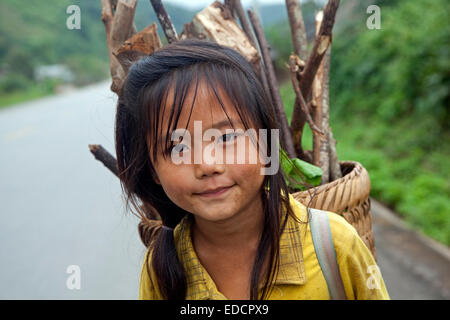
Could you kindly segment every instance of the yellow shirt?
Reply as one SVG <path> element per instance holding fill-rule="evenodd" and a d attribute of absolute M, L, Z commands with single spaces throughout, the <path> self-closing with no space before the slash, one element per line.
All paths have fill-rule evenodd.
<path fill-rule="evenodd" d="M 329 300 L 330 298 L 327 285 L 314 250 L 309 224 L 299 223 L 289 216 L 286 226 L 280 240 L 280 263 L 278 277 L 274 281 L 274 287 L 269 297 L 270 300 Z M 354 227 L 338 214 L 327 212 L 329 217 L 331 230 L 339 267 L 347 298 L 361 300 L 390 299 L 380 272 L 371 253 L 357 233 Z M 186 271 L 187 287 L 186 300 L 203 300 L 207 299 L 218 300 L 227 299 L 217 288 L 211 277 L 201 264 L 194 250 L 190 233 L 191 221 L 187 214 L 174 229 L 174 238 L 179 258 Z M 163 298 L 158 289 L 157 279 L 151 264 L 151 252 L 150 255 L 149 265 L 150 275 L 148 274 L 144 259 L 140 280 L 139 299 L 159 300 Z M 307 221 L 307 209 L 289 193 L 290 203 L 297 217 L 302 221 Z"/>

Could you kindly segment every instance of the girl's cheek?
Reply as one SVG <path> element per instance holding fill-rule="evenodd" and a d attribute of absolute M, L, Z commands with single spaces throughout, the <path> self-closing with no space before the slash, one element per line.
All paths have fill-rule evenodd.
<path fill-rule="evenodd" d="M 160 174 L 161 185 L 168 196 L 173 202 L 175 199 L 178 201 L 191 193 L 192 184 L 190 181 L 190 177 L 189 172 L 186 172 L 188 169 L 182 166 L 172 165 L 174 166 L 167 166 L 166 169 L 161 171 Z"/>
<path fill-rule="evenodd" d="M 260 172 L 261 165 L 259 164 L 236 164 L 232 165 L 233 175 L 239 184 L 250 185 L 254 185 L 256 188 L 258 183 L 264 179 L 264 176 Z"/>

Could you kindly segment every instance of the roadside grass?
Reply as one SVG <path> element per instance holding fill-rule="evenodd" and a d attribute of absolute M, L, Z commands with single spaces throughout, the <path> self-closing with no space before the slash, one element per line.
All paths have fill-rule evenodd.
<path fill-rule="evenodd" d="M 43 97 L 54 94 L 54 90 L 57 83 L 53 81 L 48 81 L 19 90 L 17 90 L 10 92 L 0 92 L 0 110 L 14 105 L 20 103 L 24 102 L 29 101 Z"/>

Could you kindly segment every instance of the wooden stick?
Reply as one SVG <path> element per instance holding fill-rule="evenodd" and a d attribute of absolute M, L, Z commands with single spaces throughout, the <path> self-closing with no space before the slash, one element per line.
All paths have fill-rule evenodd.
<path fill-rule="evenodd" d="M 304 96 L 308 96 L 311 89 L 313 80 L 325 53 L 332 41 L 332 30 L 335 20 L 336 13 L 340 2 L 340 0 L 329 0 L 323 11 L 323 21 L 315 41 L 314 46 L 306 64 L 305 68 L 301 74 L 300 87 Z"/>
<path fill-rule="evenodd" d="M 132 31 L 134 17 L 137 1 L 135 0 L 118 0 L 117 7 L 111 29 L 111 45 L 113 51 L 117 50 L 128 37 Z"/>
<path fill-rule="evenodd" d="M 118 0 L 109 0 L 111 3 L 112 9 L 114 13 L 117 7 L 117 4 Z"/>
<path fill-rule="evenodd" d="M 331 31 L 333 26 L 336 13 L 340 0 L 329 0 L 324 10 L 324 16 L 319 33 L 318 37 L 316 37 L 315 43 L 311 53 L 309 56 L 305 67 L 298 76 L 300 90 L 307 99 L 310 95 L 313 80 L 325 52 L 331 42 Z M 291 126 L 291 130 L 293 135 L 296 149 L 300 157 L 302 151 L 300 143 L 305 122 L 307 116 L 302 114 L 302 108 L 299 108 L 299 101 L 296 100 L 294 105 Z"/>
<path fill-rule="evenodd" d="M 107 39 L 108 49 L 110 53 L 110 66 L 112 81 L 111 90 L 114 92 L 119 93 L 121 87 L 125 77 L 125 72 L 117 59 L 113 54 L 115 50 L 117 50 L 128 37 L 132 33 L 134 16 L 137 0 L 118 0 L 114 16 L 110 25 L 109 37 L 107 33 Z M 105 5 L 105 11 L 112 14 L 113 3 L 109 1 L 109 8 L 107 2 L 108 1 L 102 1 L 102 5 Z M 108 32 L 108 27 L 105 23 L 105 28 Z"/>
<path fill-rule="evenodd" d="M 304 114 L 305 114 L 306 120 L 309 125 L 314 132 L 315 130 L 317 134 L 322 135 L 323 135 L 323 131 L 319 129 L 313 121 L 308 107 L 305 101 L 300 89 L 299 84 L 297 77 L 298 67 L 296 63 L 296 57 L 292 55 L 291 56 L 289 60 L 290 61 L 291 79 L 296 96 L 296 100 L 298 100 L 299 105 Z"/>
<path fill-rule="evenodd" d="M 342 177 L 342 172 L 338 159 L 336 149 L 336 141 L 334 138 L 331 130 L 329 130 L 328 135 L 329 133 L 329 137 L 330 157 L 330 181 L 333 181 Z"/>
<path fill-rule="evenodd" d="M 98 161 L 102 162 L 117 178 L 118 176 L 118 168 L 116 159 L 105 149 L 100 145 L 93 144 L 95 145 L 89 145 L 90 151 Z M 142 221 L 141 222 L 148 226 L 154 223 L 158 224 L 160 219 L 158 212 L 152 206 L 145 202 L 140 206 L 140 210 L 144 211 L 144 216 L 140 217 Z"/>
<path fill-rule="evenodd" d="M 102 12 L 102 14 L 101 19 L 105 27 L 106 34 L 107 36 L 107 41 L 109 44 L 109 38 L 111 31 L 111 27 L 113 19 L 113 13 L 112 6 L 110 0 L 101 0 Z"/>
<path fill-rule="evenodd" d="M 224 3 L 227 8 L 228 6 L 228 8 L 232 14 L 234 18 L 234 12 L 235 12 L 234 8 L 233 3 L 234 0 L 224 0 Z"/>
<path fill-rule="evenodd" d="M 307 155 L 303 149 L 302 145 L 303 129 L 306 122 L 306 114 L 302 110 L 298 99 L 295 99 L 294 103 L 293 110 L 299 109 L 299 112 L 293 112 L 290 125 L 294 144 L 294 148 L 298 158 L 308 162 L 311 162 L 307 160 L 312 158 Z M 298 68 L 297 75 L 297 79 L 302 69 L 305 65 L 304 61 L 297 56 L 299 55 L 295 55 L 296 64 Z M 309 101 L 307 105 L 308 113 L 312 108 L 312 101 Z M 290 65 L 287 64 L 287 68 L 291 69 Z M 297 130 L 293 130 L 292 128 L 297 128 Z"/>
<path fill-rule="evenodd" d="M 317 71 L 313 84 L 313 91 L 314 107 L 313 118 L 315 123 L 325 134 L 322 136 L 317 135 L 313 130 L 313 164 L 320 167 L 322 170 L 322 175 L 321 184 L 325 184 L 329 182 L 329 171 L 330 166 L 329 161 L 329 146 L 328 141 L 329 121 L 328 81 L 327 77 L 330 75 L 324 73 L 324 65 L 326 61 L 327 55 L 326 53 Z M 319 31 L 323 18 L 323 11 L 319 11 L 315 16 L 316 28 L 316 35 Z"/>
<path fill-rule="evenodd" d="M 260 62 L 258 66 L 254 66 L 257 73 L 260 79 L 264 89 L 268 97 L 272 104 L 274 104 L 273 98 L 270 89 L 262 56 L 261 49 L 258 44 L 251 29 L 250 25 L 240 0 L 225 0 L 225 5 L 229 8 L 232 13 L 232 16 L 237 15 L 240 21 L 241 25 L 249 40 L 252 44 L 258 51 L 261 58 Z"/>
<path fill-rule="evenodd" d="M 169 44 L 178 40 L 178 36 L 175 28 L 164 6 L 161 1 L 162 0 L 150 0 L 151 3 L 158 19 L 166 37 L 166 38 Z"/>
<path fill-rule="evenodd" d="M 89 149 L 90 151 L 98 161 L 102 162 L 114 175 L 118 177 L 118 171 L 117 162 L 115 158 L 105 149 L 100 145 L 94 144 L 93 145 L 89 145 Z"/>
<path fill-rule="evenodd" d="M 301 7 L 298 0 L 286 0 L 286 6 L 290 25 L 291 35 L 294 51 L 294 52 L 302 61 L 306 61 L 308 56 L 307 43 L 307 38 Z M 301 110 L 301 108 L 297 99 L 294 102 L 293 110 L 300 109 L 300 110 L 293 112 L 290 126 L 296 154 L 301 159 L 306 161 L 307 157 L 303 149 L 302 144 L 303 129 L 306 122 L 306 116 Z M 297 130 L 292 130 L 294 127 Z"/>
<path fill-rule="evenodd" d="M 260 64 L 254 67 L 257 74 L 260 79 L 267 97 L 272 104 L 273 106 L 274 104 L 269 86 L 265 69 L 262 59 L 261 58 Z"/>
<path fill-rule="evenodd" d="M 312 163 L 312 159 L 313 158 L 308 158 L 302 146 L 303 131 L 304 125 L 306 122 L 306 116 L 304 112 L 293 112 L 291 120 L 291 128 L 299 128 L 295 131 L 291 129 L 294 144 L 294 148 L 298 158 L 308 162 Z M 297 108 L 301 109 L 298 98 L 294 100 L 294 111 L 296 107 Z M 312 100 L 307 105 L 308 110 L 312 110 Z M 311 161 L 307 160 L 311 159 Z"/>
<path fill-rule="evenodd" d="M 327 118 L 323 120 L 327 122 L 328 137 L 329 161 L 330 181 L 333 181 L 342 177 L 342 173 L 337 154 L 336 149 L 336 141 L 333 136 L 331 128 L 329 124 L 329 74 L 330 66 L 331 58 L 330 60 L 331 51 L 331 47 L 329 47 L 324 57 L 324 78 L 323 89 L 325 94 L 324 99 L 327 109 L 324 108 L 324 113 L 326 110 Z"/>
<path fill-rule="evenodd" d="M 300 57 L 302 60 L 306 61 L 308 55 L 307 44 L 307 37 L 303 18 L 300 4 L 298 0 L 286 0 L 286 6 L 289 20 L 294 51 L 296 55 Z"/>
<path fill-rule="evenodd" d="M 110 64 L 110 71 L 112 79 L 111 90 L 114 92 L 118 93 L 118 84 L 121 80 L 123 76 L 123 71 L 121 66 L 116 57 L 112 54 L 113 50 L 111 39 L 111 34 L 112 24 L 114 19 L 113 12 L 113 5 L 110 0 L 102 0 L 101 4 L 102 6 L 102 14 L 101 19 L 104 25 L 105 29 L 107 45 Z"/>
<path fill-rule="evenodd" d="M 256 48 L 257 48 L 257 44 L 248 20 L 246 16 L 245 12 L 240 0 L 231 0 L 232 7 L 234 11 L 237 15 L 240 21 L 241 25 L 251 44 Z"/>
<path fill-rule="evenodd" d="M 285 111 L 283 106 L 273 65 L 271 59 L 268 44 L 258 17 L 252 10 L 248 10 L 249 17 L 256 35 L 260 47 L 267 72 L 268 79 L 268 83 L 274 103 L 275 109 L 275 113 L 278 118 L 281 131 L 282 139 L 286 153 L 291 158 L 297 157 L 295 152 L 291 134 L 288 124 Z"/>
<path fill-rule="evenodd" d="M 303 111 L 299 112 L 294 112 L 297 108 L 301 110 L 300 104 L 298 99 L 294 99 L 293 112 L 291 118 L 291 122 L 290 126 L 295 150 L 298 158 L 306 161 L 305 159 L 305 155 L 302 144 L 303 132 L 304 126 L 306 122 L 306 116 Z"/>

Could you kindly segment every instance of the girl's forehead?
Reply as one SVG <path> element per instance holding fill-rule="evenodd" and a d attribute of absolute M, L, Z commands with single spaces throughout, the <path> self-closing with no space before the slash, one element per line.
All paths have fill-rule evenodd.
<path fill-rule="evenodd" d="M 184 99 L 177 125 L 178 129 L 193 126 L 193 121 L 202 121 L 203 128 L 219 121 L 230 118 L 234 122 L 241 122 L 239 115 L 231 99 L 222 87 L 219 85 L 214 88 L 215 92 L 204 80 L 200 80 L 196 91 L 196 86 L 194 82 L 189 89 Z M 163 127 L 168 127 L 172 113 L 174 118 L 175 117 L 178 106 L 173 104 L 175 97 L 175 90 L 172 86 L 168 91 L 167 97 L 165 105 L 161 111 L 162 121 Z M 177 103 L 179 104 L 181 99 L 178 96 Z M 216 94 L 220 97 L 220 102 L 216 95 Z"/>

